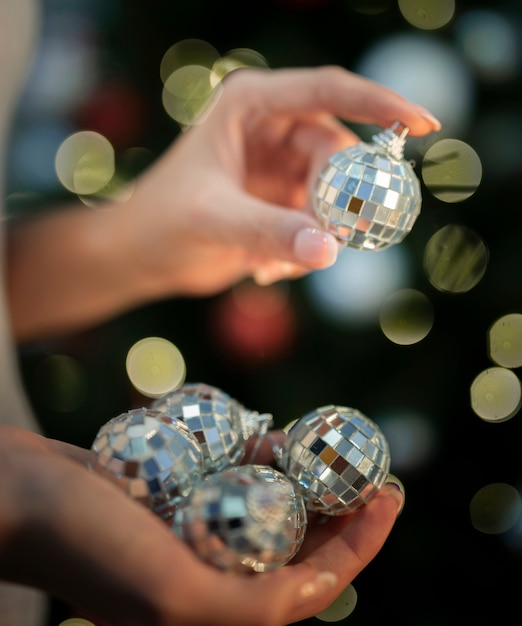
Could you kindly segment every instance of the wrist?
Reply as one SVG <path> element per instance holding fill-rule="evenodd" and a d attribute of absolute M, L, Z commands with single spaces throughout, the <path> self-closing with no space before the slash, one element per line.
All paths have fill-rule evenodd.
<path fill-rule="evenodd" d="M 139 297 L 139 291 L 126 270 L 133 260 L 126 244 L 124 205 L 110 204 L 97 210 L 82 207 L 65 207 L 13 225 L 8 232 L 7 285 L 13 332 L 18 341 L 32 340 L 42 336 L 65 333 L 99 322 L 121 311 Z"/>

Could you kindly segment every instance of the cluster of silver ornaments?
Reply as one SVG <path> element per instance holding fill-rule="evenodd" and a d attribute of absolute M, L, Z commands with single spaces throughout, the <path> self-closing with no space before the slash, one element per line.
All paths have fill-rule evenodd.
<path fill-rule="evenodd" d="M 336 516 L 355 510 L 374 497 L 388 477 L 390 462 L 388 444 L 378 426 L 357 410 L 333 405 L 322 407 L 302 417 L 290 430 L 283 446 L 274 454 L 278 468 L 255 463 L 255 452 L 246 464 L 245 453 L 247 442 L 254 436 L 264 436 L 272 422 L 272 415 L 250 411 L 219 389 L 202 383 L 187 383 L 180 388 L 155 401 L 151 407 L 131 410 L 107 422 L 99 431 L 91 447 L 89 464 L 91 469 L 107 477 L 169 524 L 173 531 L 187 543 L 202 560 L 224 570 L 266 572 L 286 564 L 297 554 L 304 539 L 308 523 L 307 511 Z"/>
<path fill-rule="evenodd" d="M 346 246 L 362 249 L 378 251 L 401 242 L 411 230 L 419 214 L 422 200 L 419 181 L 410 162 L 403 159 L 406 133 L 410 130 L 397 121 L 393 126 L 373 136 L 371 143 L 361 142 L 333 155 L 319 175 L 313 195 L 314 210 L 320 224 Z"/>

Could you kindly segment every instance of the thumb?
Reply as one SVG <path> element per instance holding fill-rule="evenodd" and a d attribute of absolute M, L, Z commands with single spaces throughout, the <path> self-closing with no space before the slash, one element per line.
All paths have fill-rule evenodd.
<path fill-rule="evenodd" d="M 246 249 L 257 257 L 261 257 L 283 261 L 309 269 L 322 269 L 330 266 L 336 261 L 339 245 L 334 236 L 324 231 L 313 217 L 301 211 L 269 203 L 252 196 L 240 189 L 232 188 L 220 197 L 214 194 L 213 206 L 214 218 L 206 221 L 207 227 L 212 230 L 212 237 L 230 245 L 238 246 Z"/>

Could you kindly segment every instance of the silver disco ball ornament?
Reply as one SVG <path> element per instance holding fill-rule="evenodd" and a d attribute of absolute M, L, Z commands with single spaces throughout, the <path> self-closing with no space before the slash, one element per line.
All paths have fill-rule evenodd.
<path fill-rule="evenodd" d="M 173 531 L 188 544 L 202 560 L 223 570 L 241 572 L 251 571 L 264 572 L 273 570 L 285 564 L 295 556 L 303 541 L 307 523 L 306 510 L 303 499 L 297 492 L 292 482 L 283 473 L 268 466 L 256 465 L 235 466 L 207 476 L 193 491 L 184 504 L 175 511 L 172 523 Z"/>
<path fill-rule="evenodd" d="M 377 251 L 401 242 L 411 230 L 419 214 L 422 200 L 419 181 L 410 163 L 402 158 L 408 128 L 396 122 L 393 126 L 374 136 L 372 143 L 360 142 L 333 155 L 319 175 L 313 196 L 315 213 L 321 225 L 346 246 Z"/>
<path fill-rule="evenodd" d="M 257 434 L 264 435 L 272 422 L 272 416 L 248 410 L 229 395 L 218 388 L 202 383 L 186 383 L 181 387 L 157 399 L 152 403 L 151 408 L 165 412 L 172 418 L 183 421 L 196 438 L 202 450 L 205 473 L 213 473 L 238 464 L 243 460 L 248 439 Z"/>
<path fill-rule="evenodd" d="M 334 516 L 344 514 L 357 509 L 374 497 L 385 482 L 389 474 L 390 462 L 389 446 L 379 427 L 357 409 L 340 406 L 329 405 L 317 409 L 300 418 L 290 429 L 285 442 L 279 454 L 279 462 L 285 474 L 301 488 L 308 510 Z"/>
<path fill-rule="evenodd" d="M 201 449 L 196 439 L 183 422 L 171 418 L 160 411 L 141 408 L 131 410 L 112 419 L 100 428 L 91 447 L 88 465 L 91 469 L 107 477 L 120 486 L 128 495 L 145 505 L 160 517 L 166 520 L 171 518 L 174 510 L 191 492 L 194 486 L 203 476 L 203 457 Z"/>

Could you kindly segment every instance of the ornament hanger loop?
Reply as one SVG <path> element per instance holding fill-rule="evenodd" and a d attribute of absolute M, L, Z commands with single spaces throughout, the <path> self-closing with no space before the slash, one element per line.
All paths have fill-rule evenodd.
<path fill-rule="evenodd" d="M 404 148 L 406 140 L 406 136 L 409 131 L 409 127 L 399 121 L 395 121 L 393 125 L 377 134 L 372 137 L 373 141 L 385 149 L 391 156 L 397 160 L 403 159 L 404 153 Z"/>

